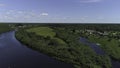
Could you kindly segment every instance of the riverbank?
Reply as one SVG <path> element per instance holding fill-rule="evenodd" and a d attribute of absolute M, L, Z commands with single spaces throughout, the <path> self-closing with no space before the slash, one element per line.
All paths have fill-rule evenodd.
<path fill-rule="evenodd" d="M 33 50 L 25 46 L 21 43 L 15 38 L 15 31 L 12 31 L 8 32 L 0 34 L 0 61 L 1 59 L 0 64 L 0 68 L 72 68 L 71 65 L 61 62 L 58 61 L 53 59 L 53 58 L 48 57 L 48 56 Z"/>
<path fill-rule="evenodd" d="M 37 35 L 37 34 L 33 32 L 28 32 L 27 30 L 29 29 L 21 29 L 16 32 L 16 38 L 26 45 L 27 46 L 42 53 L 46 54 L 58 60 L 71 64 L 76 68 L 90 68 L 88 67 L 95 68 L 103 68 L 103 67 L 107 68 L 111 68 L 111 64 L 109 58 L 106 56 L 101 56 L 96 54 L 90 47 L 83 44 L 79 42 L 78 43 L 78 38 L 79 36 L 73 32 L 70 31 L 74 28 L 65 29 L 69 27 L 62 27 L 62 28 L 57 27 L 53 28 L 55 27 L 49 27 L 52 28 L 55 33 L 56 33 L 55 37 L 59 38 L 65 42 L 66 44 L 62 45 L 64 44 L 59 44 L 58 41 L 54 40 L 54 39 L 48 36 L 46 37 L 39 35 Z M 32 29 L 32 28 L 33 27 L 29 28 Z M 48 27 L 47 25 L 46 27 Z"/>

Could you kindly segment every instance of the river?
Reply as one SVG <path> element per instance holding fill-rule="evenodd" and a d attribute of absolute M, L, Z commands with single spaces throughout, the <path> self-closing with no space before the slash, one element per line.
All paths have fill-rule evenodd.
<path fill-rule="evenodd" d="M 80 37 L 80 42 L 89 46 L 97 53 L 95 54 L 101 55 L 105 55 L 105 52 L 95 43 L 90 42 L 88 39 Z M 120 68 L 120 62 L 116 61 L 112 59 L 111 58 L 112 68 Z"/>
<path fill-rule="evenodd" d="M 7 33 L 0 34 L 0 68 L 74 68 L 69 64 L 68 64 L 52 59 L 54 58 L 48 57 L 48 56 L 38 52 L 26 47 L 26 46 L 22 44 L 17 40 L 16 41 L 15 35 L 15 31 L 11 31 L 9 32 L 5 32 Z"/>

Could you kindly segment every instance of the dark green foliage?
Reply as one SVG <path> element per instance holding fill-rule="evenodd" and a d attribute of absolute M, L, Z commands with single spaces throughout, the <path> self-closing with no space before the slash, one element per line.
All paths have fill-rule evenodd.
<path fill-rule="evenodd" d="M 9 24 L 6 24 L 0 23 L 0 33 L 7 32 L 11 30 L 12 30 L 9 26 Z"/>
<path fill-rule="evenodd" d="M 120 44 L 119 46 L 120 42 L 120 41 L 114 37 L 109 38 L 108 36 L 101 36 L 101 38 L 97 38 L 99 37 L 95 35 L 93 36 L 89 36 L 89 38 L 92 42 L 99 43 L 101 48 L 113 59 L 120 61 L 120 46 L 119 48 Z"/>
<path fill-rule="evenodd" d="M 33 48 L 34 49 L 44 53 L 54 58 L 65 62 L 68 63 L 72 64 L 75 68 L 111 68 L 111 65 L 109 57 L 104 55 L 102 56 L 96 54 L 90 47 L 83 44 L 79 42 L 79 37 L 83 35 L 84 36 L 83 34 L 79 32 L 79 31 L 81 27 L 78 27 L 78 25 L 74 26 L 75 25 L 71 26 L 73 25 L 70 26 L 66 25 L 63 26 L 59 25 L 61 26 L 55 25 L 47 25 L 47 26 L 51 27 L 56 34 L 55 38 L 61 39 L 61 40 L 65 42 L 65 44 L 61 44 L 60 41 L 57 40 L 48 36 L 46 37 L 38 35 L 34 33 L 29 32 L 25 31 L 28 29 L 20 29 L 20 30 L 16 32 L 16 36 L 18 40 L 19 40 L 25 44 L 29 47 Z"/>

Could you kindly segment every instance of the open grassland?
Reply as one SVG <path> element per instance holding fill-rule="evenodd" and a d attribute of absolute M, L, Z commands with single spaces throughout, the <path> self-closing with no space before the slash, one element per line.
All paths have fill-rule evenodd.
<path fill-rule="evenodd" d="M 27 29 L 28 32 L 33 32 L 37 34 L 38 35 L 44 36 L 45 37 L 50 36 L 48 37 L 53 37 L 57 34 L 56 33 L 52 31 L 54 30 L 48 27 L 37 27 L 35 28 Z"/>
<path fill-rule="evenodd" d="M 46 38 L 52 38 L 53 42 L 55 41 L 61 44 L 66 44 L 62 39 L 55 37 L 56 33 L 54 32 L 52 28 L 46 27 L 38 27 L 34 28 L 36 27 L 28 29 L 27 28 L 27 32 L 32 32 L 36 34 L 37 35 L 42 36 Z"/>

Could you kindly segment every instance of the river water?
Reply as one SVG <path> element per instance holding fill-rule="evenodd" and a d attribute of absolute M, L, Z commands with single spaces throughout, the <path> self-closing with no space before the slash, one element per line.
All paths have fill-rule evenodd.
<path fill-rule="evenodd" d="M 73 68 L 71 65 L 55 60 L 54 59 L 47 56 L 31 49 L 29 48 L 28 48 L 22 44 L 18 41 L 16 40 L 15 36 L 15 32 L 13 31 L 9 32 L 1 34 L 0 35 L 0 68 Z"/>
<path fill-rule="evenodd" d="M 101 55 L 105 55 L 105 52 L 96 44 L 91 42 L 85 38 L 80 37 L 80 42 L 89 46 L 97 53 L 95 54 Z M 116 61 L 112 59 L 111 58 L 112 68 L 120 68 L 120 62 Z"/>

